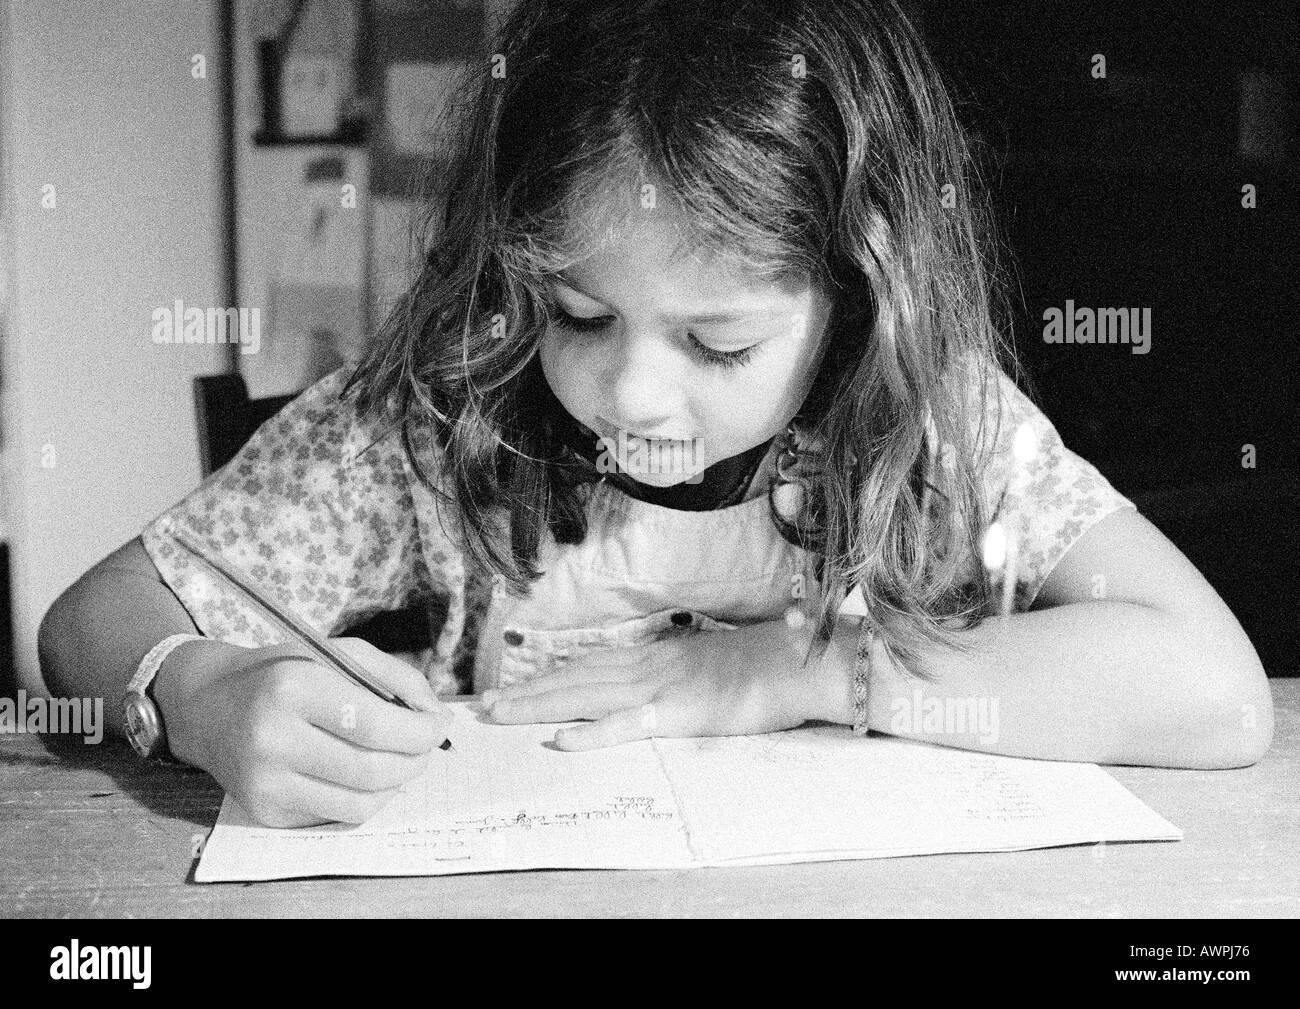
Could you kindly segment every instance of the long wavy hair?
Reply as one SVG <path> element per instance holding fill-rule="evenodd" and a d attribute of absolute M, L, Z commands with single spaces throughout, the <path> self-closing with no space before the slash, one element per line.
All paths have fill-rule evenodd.
<path fill-rule="evenodd" d="M 825 638 L 846 590 L 861 585 L 868 613 L 893 654 L 909 664 L 923 640 L 956 643 L 951 629 L 974 624 L 989 610 L 991 587 L 982 573 L 973 582 L 963 557 L 977 556 L 985 517 L 979 479 L 997 370 L 1015 366 L 1005 339 L 996 234 L 971 142 L 956 119 L 947 90 L 908 18 L 893 0 L 746 0 L 702 4 L 692 0 L 522 0 L 497 37 L 494 55 L 468 76 L 452 113 L 450 160 L 427 178 L 413 232 L 419 275 L 394 305 L 346 388 L 364 414 L 401 426 L 403 448 L 420 480 L 456 507 L 466 551 L 521 592 L 538 576 L 538 548 L 547 529 L 562 544 L 583 540 L 585 486 L 573 480 L 540 409 L 538 347 L 553 314 L 545 278 L 582 260 L 624 221 L 592 218 L 612 193 L 639 194 L 650 179 L 667 188 L 686 223 L 691 246 L 767 278 L 803 274 L 831 294 L 833 310 L 814 391 L 798 417 L 823 453 L 804 505 L 816 518 L 819 591 L 815 628 Z"/>

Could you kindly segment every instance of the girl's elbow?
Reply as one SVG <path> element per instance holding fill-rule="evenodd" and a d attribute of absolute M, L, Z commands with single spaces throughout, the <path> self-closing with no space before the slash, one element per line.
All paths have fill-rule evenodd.
<path fill-rule="evenodd" d="M 1171 656 L 1181 672 L 1183 698 L 1186 704 L 1174 728 L 1187 742 L 1178 749 L 1186 756 L 1175 765 L 1213 770 L 1247 767 L 1259 762 L 1272 746 L 1274 727 L 1273 700 L 1268 678 L 1256 651 L 1240 624 L 1224 609 L 1201 613 L 1190 619 L 1184 614 L 1174 639 L 1180 644 Z"/>
<path fill-rule="evenodd" d="M 1262 719 L 1259 727 L 1232 733 L 1228 733 L 1212 739 L 1202 747 L 1201 758 L 1193 766 L 1204 769 L 1229 769 L 1249 767 L 1259 762 L 1270 749 L 1273 735 L 1272 718 Z"/>
<path fill-rule="evenodd" d="M 45 687 L 55 696 L 60 696 L 65 686 L 62 681 L 63 657 L 67 650 L 65 643 L 70 638 L 69 625 L 73 618 L 70 594 L 72 590 L 68 589 L 61 594 L 45 613 L 38 627 L 37 640 L 37 651 L 38 665 Z"/>
<path fill-rule="evenodd" d="M 91 619 L 96 607 L 93 585 L 86 574 L 57 597 L 43 616 L 37 630 L 37 656 L 40 673 L 46 689 L 54 696 L 70 696 L 78 690 L 70 671 L 78 664 L 80 648 L 80 632 Z"/>
<path fill-rule="evenodd" d="M 1229 733 L 1223 744 L 1229 761 L 1224 766 L 1235 767 L 1250 766 L 1260 761 L 1271 748 L 1274 734 L 1274 713 L 1271 695 L 1266 684 L 1262 696 L 1254 697 L 1240 704 L 1235 712 L 1240 726 Z"/>
<path fill-rule="evenodd" d="M 1224 680 L 1222 687 L 1205 698 L 1202 706 L 1203 724 L 1203 757 L 1208 761 L 1200 766 L 1224 769 L 1246 767 L 1258 763 L 1271 748 L 1274 732 L 1274 709 L 1271 691 L 1267 678 L 1252 650 L 1250 665 Z"/>

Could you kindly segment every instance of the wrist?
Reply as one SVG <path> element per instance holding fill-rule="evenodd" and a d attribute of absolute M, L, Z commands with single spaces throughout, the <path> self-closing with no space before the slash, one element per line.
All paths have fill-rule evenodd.
<path fill-rule="evenodd" d="M 198 722 L 191 716 L 194 697 L 203 684 L 231 668 L 233 653 L 247 651 L 237 646 L 207 638 L 182 643 L 165 658 L 152 681 L 149 691 L 158 710 L 166 736 L 167 748 L 175 759 L 194 766 L 206 768 L 206 756 L 201 743 L 201 733 L 194 731 Z"/>
<path fill-rule="evenodd" d="M 803 719 L 851 725 L 854 719 L 853 669 L 859 622 L 851 618 L 837 621 L 829 642 L 818 642 L 806 667 L 802 665 L 807 638 L 800 636 L 802 646 L 796 666 L 799 673 L 798 701 Z"/>
<path fill-rule="evenodd" d="M 843 725 L 854 725 L 856 715 L 855 666 L 861 633 L 866 622 L 858 619 L 838 620 L 827 651 L 826 670 L 823 675 L 826 685 L 826 720 Z"/>

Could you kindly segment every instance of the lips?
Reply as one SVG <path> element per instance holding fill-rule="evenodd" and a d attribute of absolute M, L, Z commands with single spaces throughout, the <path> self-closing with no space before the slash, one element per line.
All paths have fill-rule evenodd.
<path fill-rule="evenodd" d="M 592 428 L 599 436 L 612 440 L 617 440 L 620 433 L 629 441 L 637 441 L 645 443 L 678 443 L 693 442 L 695 439 L 660 435 L 647 435 L 632 431 L 609 423 L 602 418 L 596 417 L 593 422 Z"/>

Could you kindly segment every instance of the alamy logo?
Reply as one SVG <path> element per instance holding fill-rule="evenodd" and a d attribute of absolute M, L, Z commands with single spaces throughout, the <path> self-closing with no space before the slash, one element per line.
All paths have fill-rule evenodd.
<path fill-rule="evenodd" d="M 999 734 L 999 702 L 997 698 L 979 697 L 925 697 L 920 687 L 914 688 L 912 698 L 900 697 L 893 699 L 890 732 L 896 735 L 927 733 L 942 733 L 950 735 L 977 735 L 982 744 L 989 745 L 997 742 Z"/>
<path fill-rule="evenodd" d="M 160 306 L 152 312 L 152 339 L 155 344 L 239 344 L 242 354 L 256 354 L 260 347 L 260 310 L 256 308 L 231 308 L 209 307 L 205 310 L 198 307 L 185 307 L 182 300 L 177 299 L 171 308 Z"/>
<path fill-rule="evenodd" d="M 1066 300 L 1064 311 L 1054 307 L 1046 309 L 1043 314 L 1044 322 L 1043 341 L 1050 344 L 1105 344 L 1112 343 L 1129 344 L 1132 354 L 1145 354 L 1149 352 L 1151 339 L 1151 308 L 1101 308 L 1094 310 L 1086 307 L 1076 308 L 1073 300 Z"/>
<path fill-rule="evenodd" d="M 51 949 L 50 977 L 55 980 L 132 980 L 134 989 L 147 989 L 151 983 L 151 946 L 83 946 L 74 938 L 68 946 L 56 946 Z"/>
<path fill-rule="evenodd" d="M 99 744 L 103 737 L 103 698 L 63 698 L 27 697 L 26 689 L 18 689 L 16 700 L 0 696 L 0 734 L 59 734 L 82 735 L 86 744 Z"/>
<path fill-rule="evenodd" d="M 634 437 L 620 431 L 616 438 L 602 437 L 596 441 L 600 451 L 595 464 L 599 473 L 621 472 L 632 476 L 657 475 L 686 475 L 685 484 L 702 484 L 704 465 L 704 449 L 702 437 L 686 441 Z"/>

